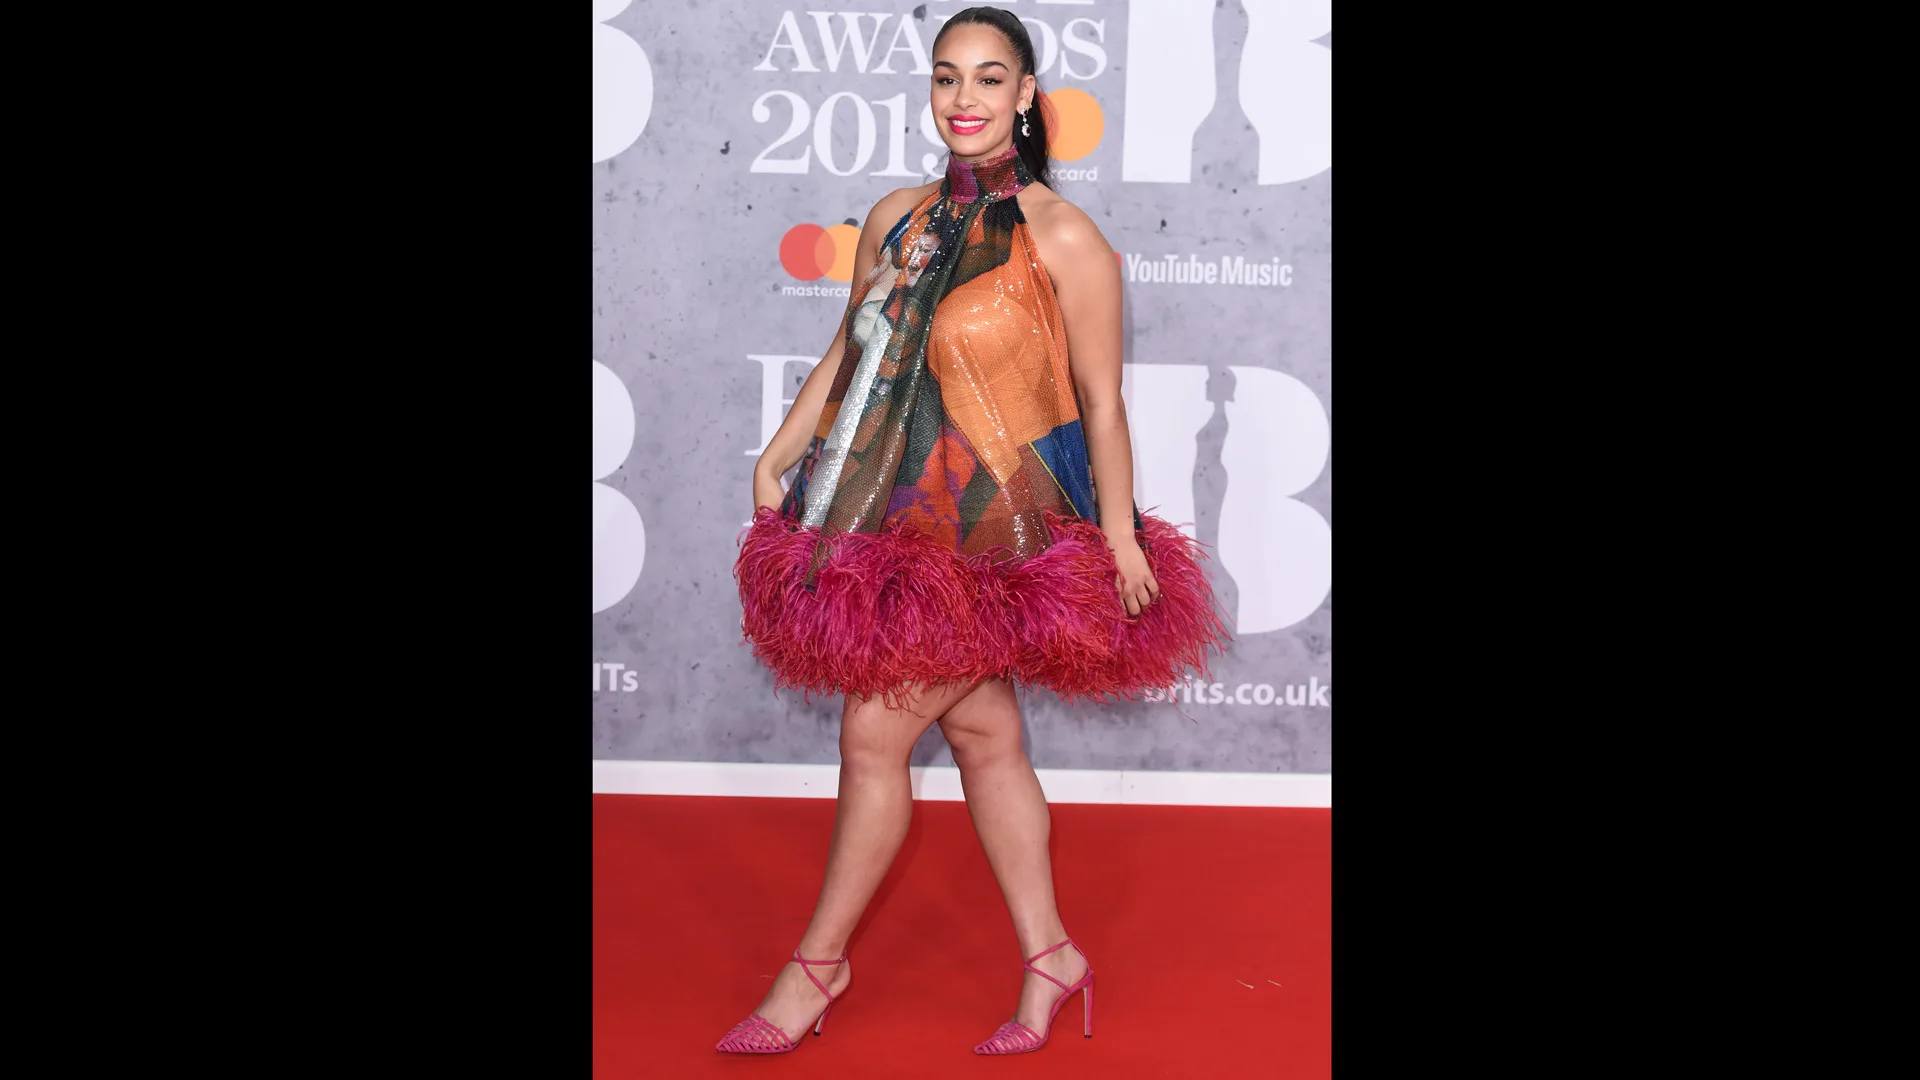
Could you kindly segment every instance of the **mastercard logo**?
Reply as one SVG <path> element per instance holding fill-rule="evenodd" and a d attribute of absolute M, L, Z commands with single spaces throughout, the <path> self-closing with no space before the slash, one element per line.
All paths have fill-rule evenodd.
<path fill-rule="evenodd" d="M 804 281 L 813 281 L 825 277 L 832 281 L 847 282 L 851 280 L 859 236 L 858 223 L 851 218 L 842 223 L 826 227 L 813 224 L 796 225 L 783 236 L 779 248 L 779 258 L 782 266 L 792 277 Z"/>

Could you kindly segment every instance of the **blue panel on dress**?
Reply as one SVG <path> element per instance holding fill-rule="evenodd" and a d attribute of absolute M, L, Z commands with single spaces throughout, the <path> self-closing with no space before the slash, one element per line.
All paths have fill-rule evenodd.
<path fill-rule="evenodd" d="M 1078 515 L 1089 520 L 1098 520 L 1096 503 L 1086 443 L 1081 422 L 1077 420 L 1061 425 L 1045 436 L 1030 444 L 1066 495 Z"/>

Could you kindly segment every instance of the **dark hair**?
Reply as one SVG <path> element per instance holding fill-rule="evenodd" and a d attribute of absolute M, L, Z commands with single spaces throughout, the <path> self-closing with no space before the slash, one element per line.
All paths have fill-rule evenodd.
<path fill-rule="evenodd" d="M 1017 16 L 1005 9 L 988 6 L 975 6 L 958 12 L 948 18 L 934 40 L 934 49 L 949 29 L 962 24 L 986 25 L 1000 31 L 1009 41 L 1021 69 L 1020 75 L 1035 74 L 1036 78 L 1034 99 L 1027 112 L 1025 122 L 1032 134 L 1023 135 L 1017 118 L 1012 140 L 1023 162 L 1036 181 L 1051 187 L 1052 181 L 1049 154 L 1049 138 L 1046 118 L 1048 110 L 1037 79 L 1035 53 L 1028 32 Z"/>

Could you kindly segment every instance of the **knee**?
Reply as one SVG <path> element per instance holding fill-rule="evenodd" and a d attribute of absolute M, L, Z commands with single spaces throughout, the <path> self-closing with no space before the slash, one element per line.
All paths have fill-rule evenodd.
<path fill-rule="evenodd" d="M 961 723 L 942 723 L 943 733 L 952 751 L 956 766 L 964 769 L 989 765 L 1022 758 L 1023 752 L 1018 724 L 999 724 L 988 727 Z"/>
<path fill-rule="evenodd" d="M 870 767 L 881 768 L 903 766 L 908 762 L 915 739 L 903 738 L 902 725 L 895 723 L 889 724 L 887 711 L 876 706 L 859 705 L 848 708 L 843 714 L 839 740 L 840 755 L 843 766 L 857 768 Z"/>

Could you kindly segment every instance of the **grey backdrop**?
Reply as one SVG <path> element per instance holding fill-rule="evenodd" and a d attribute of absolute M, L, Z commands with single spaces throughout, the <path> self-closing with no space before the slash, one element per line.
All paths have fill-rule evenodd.
<path fill-rule="evenodd" d="M 750 471 L 763 433 L 763 366 L 752 355 L 819 355 L 833 339 L 845 296 L 789 295 L 804 283 L 783 270 L 778 251 L 790 228 L 862 220 L 878 197 L 922 178 L 871 176 L 889 159 L 889 110 L 874 105 L 878 145 L 865 169 L 833 176 L 814 154 L 815 124 L 768 156 L 810 158 L 807 173 L 753 172 L 753 161 L 788 131 L 789 101 L 771 99 L 767 121 L 755 122 L 754 101 L 772 89 L 797 93 L 815 115 L 829 95 L 848 90 L 871 102 L 905 93 L 907 167 L 934 151 L 916 122 L 929 90 L 905 46 L 891 55 L 892 74 L 861 73 L 848 53 L 832 72 L 809 10 L 761 0 L 596 1 L 596 67 L 615 32 L 637 44 L 651 73 L 651 103 L 596 98 L 596 125 L 604 115 L 646 113 L 644 128 L 626 149 L 593 165 L 593 359 L 617 375 L 631 396 L 635 436 L 621 466 L 598 482 L 629 500 L 645 524 L 644 567 L 626 597 L 593 615 L 594 758 L 833 763 L 839 702 L 772 692 L 772 679 L 740 641 L 739 608 L 730 573 L 738 535 L 751 510 Z M 1091 214 L 1117 252 L 1150 260 L 1231 257 L 1291 267 L 1286 287 L 1126 282 L 1127 362 L 1204 369 L 1205 398 L 1182 402 L 1192 450 L 1190 519 L 1201 541 L 1217 542 L 1223 513 L 1262 516 L 1280 499 L 1260 497 L 1271 445 L 1300 437 L 1288 410 L 1226 403 L 1251 367 L 1288 374 L 1331 411 L 1331 168 L 1286 183 L 1257 183 L 1261 139 L 1238 103 L 1249 17 L 1239 2 L 1160 3 L 1158 16 L 1211 20 L 1215 101 L 1193 137 L 1190 182 L 1134 182 L 1123 178 L 1130 12 L 1125 2 L 1007 4 L 1058 33 L 1078 18 L 1077 40 L 1098 42 L 1106 62 L 1065 49 L 1076 79 L 1055 62 L 1040 80 L 1045 91 L 1071 87 L 1092 95 L 1105 115 L 1104 137 L 1088 156 L 1059 167 L 1094 171 L 1096 179 L 1062 180 L 1056 188 Z M 1046 692 L 1022 694 L 1033 761 L 1039 767 L 1331 773 L 1331 592 L 1317 607 L 1285 627 L 1240 635 L 1212 673 L 1229 700 L 1069 707 Z M 1216 586 L 1234 611 L 1244 581 L 1312 578 L 1294 564 L 1311 558 L 1277 541 L 1270 551 L 1214 568 Z M 883 50 L 908 18 L 928 48 L 943 16 L 965 5 L 877 3 L 859 11 L 889 13 L 878 29 Z M 1295 448 L 1285 453 L 1322 462 L 1294 499 L 1330 524 L 1331 458 Z M 1162 419 L 1160 401 L 1142 399 L 1138 369 L 1129 368 L 1130 410 L 1139 456 L 1166 442 L 1141 432 Z M 828 143 L 840 169 L 856 156 L 856 108 L 843 99 L 833 113 Z M 797 72 L 794 49 L 772 50 L 773 71 L 758 71 L 789 11 L 817 73 Z M 914 752 L 921 764 L 951 762 L 936 727 Z M 1241 684 L 1274 687 L 1275 704 L 1231 700 Z M 1331 52 L 1330 17 L 1301 46 Z M 1297 25 L 1304 15 L 1277 0 L 1254 5 L 1257 19 L 1282 8 Z M 794 363 L 781 374 L 789 397 L 807 369 Z M 1170 145 L 1139 156 L 1144 161 L 1187 151 Z M 847 16 L 828 16 L 837 37 Z"/>

